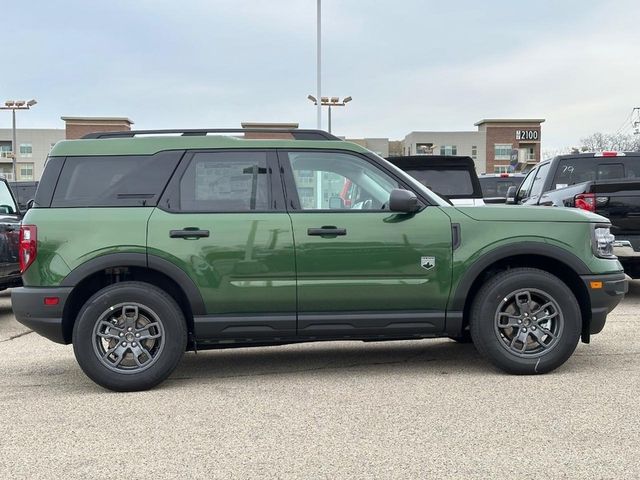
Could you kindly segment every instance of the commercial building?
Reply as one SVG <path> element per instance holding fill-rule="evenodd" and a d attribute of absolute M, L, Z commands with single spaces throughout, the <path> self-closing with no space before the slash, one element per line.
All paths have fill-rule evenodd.
<path fill-rule="evenodd" d="M 8 180 L 27 181 L 39 180 L 48 154 L 55 143 L 65 138 L 65 129 L 16 129 L 17 146 L 16 167 L 16 178 L 13 177 L 12 136 L 12 129 L 0 129 L 0 176 Z"/>
<path fill-rule="evenodd" d="M 546 120 L 542 119 L 483 119 L 476 123 L 477 131 L 440 132 L 436 131 L 415 131 L 408 134 L 404 139 L 404 155 L 428 155 L 432 154 L 469 156 L 473 158 L 478 173 L 501 173 L 513 170 L 525 170 L 541 160 L 541 124 Z"/>
<path fill-rule="evenodd" d="M 38 181 L 41 177 L 47 157 L 56 142 L 65 139 L 76 139 L 80 138 L 88 133 L 106 131 L 131 130 L 132 121 L 124 117 L 66 117 L 61 117 L 65 124 L 65 128 L 57 129 L 16 129 L 16 141 L 18 148 L 16 159 L 16 179 L 13 174 L 12 135 L 12 129 L 0 129 L 0 177 L 5 178 L 10 181 Z"/>

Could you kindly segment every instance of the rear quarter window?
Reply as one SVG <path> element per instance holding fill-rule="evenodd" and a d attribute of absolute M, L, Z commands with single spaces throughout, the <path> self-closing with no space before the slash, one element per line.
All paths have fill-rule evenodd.
<path fill-rule="evenodd" d="M 60 173 L 51 204 L 52 207 L 93 207 L 134 206 L 155 206 L 161 194 L 181 157 L 182 151 L 159 152 L 155 155 L 133 156 L 101 156 L 67 157 Z"/>

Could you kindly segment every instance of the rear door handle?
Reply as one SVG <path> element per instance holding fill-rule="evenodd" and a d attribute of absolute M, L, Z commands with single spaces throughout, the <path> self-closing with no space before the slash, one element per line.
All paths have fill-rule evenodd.
<path fill-rule="evenodd" d="M 181 230 L 170 230 L 170 235 L 169 233 L 170 238 L 181 238 L 185 239 L 196 238 L 204 238 L 209 237 L 210 233 L 209 230 L 201 230 L 196 227 L 187 227 Z"/>
<path fill-rule="evenodd" d="M 320 228 L 308 228 L 307 232 L 309 236 L 346 236 L 347 232 L 346 228 L 339 228 L 332 226 L 324 226 Z"/>

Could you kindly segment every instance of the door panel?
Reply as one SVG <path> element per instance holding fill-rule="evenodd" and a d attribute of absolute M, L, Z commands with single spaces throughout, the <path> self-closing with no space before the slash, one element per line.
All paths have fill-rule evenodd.
<path fill-rule="evenodd" d="M 298 335 L 303 336 L 334 336 L 423 335 L 444 330 L 444 314 L 449 293 L 451 278 L 452 235 L 449 217 L 439 207 L 429 206 L 414 214 L 394 213 L 387 209 L 390 191 L 400 186 L 399 181 L 380 168 L 370 159 L 345 152 L 292 151 L 278 153 L 287 185 L 286 189 L 295 242 L 298 289 Z"/>
<path fill-rule="evenodd" d="M 284 211 L 267 211 L 274 208 L 271 189 L 273 170 L 265 152 L 253 151 L 249 152 L 235 151 L 231 152 L 196 152 L 186 156 L 187 167 L 179 169 L 161 202 L 161 206 L 170 206 L 174 211 L 156 209 L 149 220 L 148 235 L 148 252 L 171 261 L 187 273 L 200 291 L 205 305 L 206 315 L 194 319 L 198 342 L 238 340 L 250 340 L 267 337 L 292 337 L 296 331 L 295 261 L 292 230 L 289 215 Z"/>
<path fill-rule="evenodd" d="M 345 213 L 299 212 L 291 214 L 294 231 L 298 277 L 298 305 L 299 315 L 298 330 L 300 334 L 317 334 L 332 328 L 336 330 L 366 329 L 370 335 L 377 329 L 380 333 L 406 330 L 435 331 L 443 327 L 444 314 L 451 278 L 451 230 L 449 218 L 438 207 L 429 207 L 414 215 L 373 212 Z M 347 230 L 344 236 L 309 236 L 307 230 L 329 225 Z M 346 316 L 340 320 L 337 315 L 349 312 L 387 312 L 386 315 Z M 423 257 L 434 257 L 435 265 L 427 270 Z"/>

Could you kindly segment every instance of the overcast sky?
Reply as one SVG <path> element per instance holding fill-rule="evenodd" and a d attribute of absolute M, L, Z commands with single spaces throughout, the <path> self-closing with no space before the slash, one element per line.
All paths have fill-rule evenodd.
<path fill-rule="evenodd" d="M 472 130 L 480 118 L 509 117 L 546 117 L 543 127 L 543 149 L 576 145 L 581 137 L 596 131 L 631 130 L 624 122 L 634 106 L 640 106 L 640 1 L 541 0 L 524 2 L 506 1 L 389 1 L 323 0 L 323 95 L 354 97 L 345 109 L 334 111 L 333 133 L 355 137 L 388 137 L 399 140 L 413 130 Z M 62 127 L 61 115 L 131 117 L 137 128 L 238 127 L 241 121 L 299 122 L 302 127 L 315 128 L 315 107 L 305 98 L 316 90 L 315 0 L 183 0 L 35 1 L 2 2 L 0 100 L 36 98 L 39 103 L 32 111 L 19 114 L 19 127 Z M 10 115 L 0 113 L 0 127 L 10 127 Z"/>

